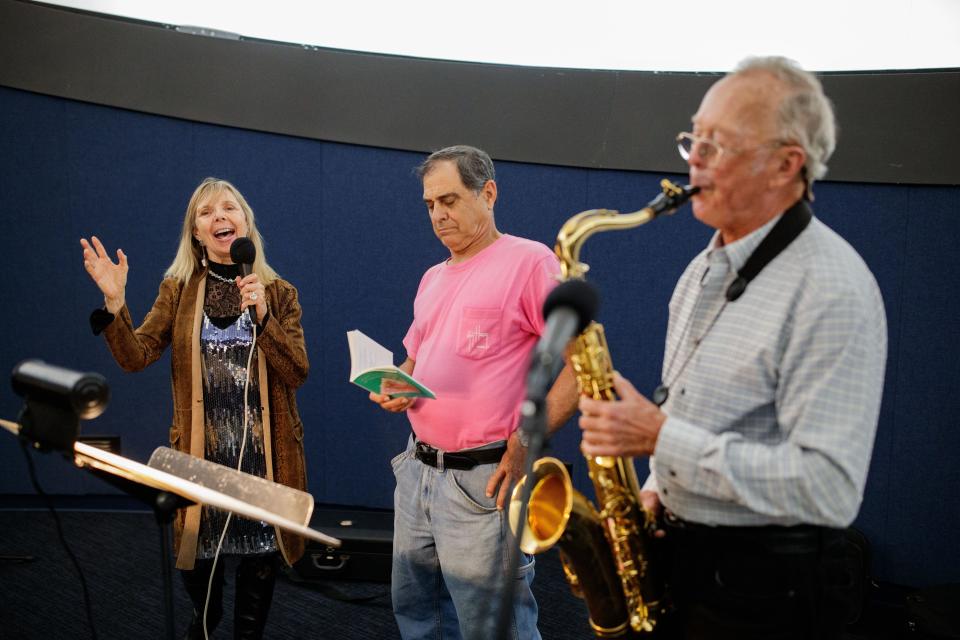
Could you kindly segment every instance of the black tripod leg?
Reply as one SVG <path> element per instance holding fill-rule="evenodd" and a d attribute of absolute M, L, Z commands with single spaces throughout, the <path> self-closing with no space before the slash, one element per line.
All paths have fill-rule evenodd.
<path fill-rule="evenodd" d="M 154 511 L 159 530 L 161 541 L 161 568 L 163 584 L 163 612 L 165 623 L 165 637 L 171 640 L 175 640 L 171 555 L 170 527 L 179 499 L 171 494 L 161 491 L 157 496 Z"/>

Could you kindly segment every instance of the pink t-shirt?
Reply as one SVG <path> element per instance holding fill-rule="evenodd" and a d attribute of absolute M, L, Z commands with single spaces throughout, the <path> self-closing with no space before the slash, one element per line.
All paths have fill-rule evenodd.
<path fill-rule="evenodd" d="M 548 293 L 558 283 L 559 263 L 554 254 L 541 243 L 504 234 L 491 245 L 465 262 L 453 265 L 442 263 L 430 268 L 422 278 L 414 304 L 414 320 L 403 342 L 409 357 L 415 361 L 414 376 L 436 393 L 436 400 L 419 399 L 407 412 L 415 433 L 420 440 L 440 449 L 451 451 L 475 447 L 507 438 L 517 427 L 519 420 L 518 410 L 525 393 L 525 381 L 531 351 L 543 330 L 542 305 Z"/>

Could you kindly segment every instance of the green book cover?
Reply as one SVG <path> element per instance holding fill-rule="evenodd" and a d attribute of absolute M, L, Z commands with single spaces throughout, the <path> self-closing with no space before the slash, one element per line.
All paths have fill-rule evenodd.
<path fill-rule="evenodd" d="M 385 391 L 392 397 L 422 397 L 435 399 L 435 395 L 432 391 L 398 368 L 389 368 L 369 369 L 357 375 L 352 382 L 374 393 L 381 393 Z M 389 390 L 390 380 L 413 387 L 417 390 L 401 390 L 393 392 Z M 387 389 L 383 386 L 385 379 Z"/>
<path fill-rule="evenodd" d="M 405 372 L 393 365 L 393 353 L 358 330 L 347 331 L 351 362 L 349 381 L 373 393 L 386 393 L 392 397 L 420 397 L 435 399 L 435 394 L 427 387 Z M 391 386 L 396 387 L 398 391 L 390 391 Z"/>

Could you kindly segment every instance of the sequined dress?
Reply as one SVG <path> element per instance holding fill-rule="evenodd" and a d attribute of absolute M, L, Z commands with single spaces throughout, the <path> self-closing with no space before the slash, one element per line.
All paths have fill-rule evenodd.
<path fill-rule="evenodd" d="M 243 410 L 248 356 L 253 339 L 253 325 L 246 313 L 240 314 L 240 294 L 232 279 L 241 273 L 236 265 L 211 264 L 211 273 L 228 278 L 229 282 L 208 274 L 200 339 L 205 421 L 205 459 L 236 469 L 243 439 L 244 421 Z M 256 353 L 248 369 L 253 373 L 247 394 L 247 438 L 243 450 L 243 462 L 240 469 L 246 473 L 266 478 L 266 463 Z M 276 552 L 278 548 L 274 528 L 268 524 L 235 516 L 231 519 L 220 555 L 256 555 Z M 197 553 L 198 560 L 214 557 L 228 514 L 216 508 L 203 507 Z"/>

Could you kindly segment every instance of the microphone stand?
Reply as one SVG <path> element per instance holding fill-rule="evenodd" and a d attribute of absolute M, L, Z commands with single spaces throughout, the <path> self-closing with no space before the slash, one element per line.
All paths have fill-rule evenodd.
<path fill-rule="evenodd" d="M 503 577 L 494 638 L 498 640 L 510 640 L 509 625 L 513 616 L 512 607 L 516 592 L 515 575 L 519 566 L 520 543 L 528 526 L 527 517 L 527 508 L 535 481 L 533 474 L 533 465 L 540 457 L 546 441 L 547 428 L 546 403 L 546 391 L 549 384 L 557 375 L 557 364 L 563 365 L 563 358 L 556 358 L 548 353 L 542 353 L 535 359 L 527 380 L 528 397 L 521 406 L 521 420 L 520 427 L 530 436 L 524 466 L 524 475 L 526 479 L 521 490 L 520 503 L 517 520 L 518 528 L 513 543 L 507 545 L 508 562 L 506 572 Z"/>

